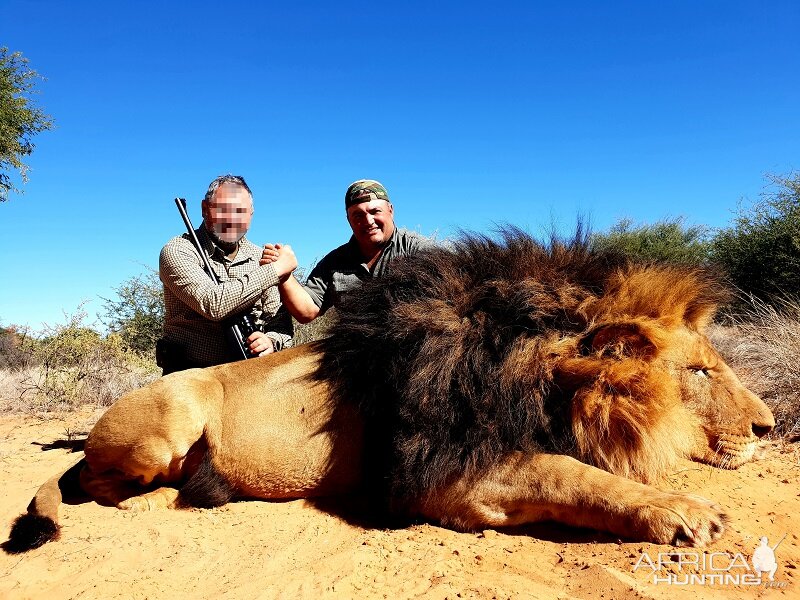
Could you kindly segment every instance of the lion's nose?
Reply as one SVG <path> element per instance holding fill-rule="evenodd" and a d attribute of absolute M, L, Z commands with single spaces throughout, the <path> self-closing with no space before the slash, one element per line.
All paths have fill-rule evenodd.
<path fill-rule="evenodd" d="M 752 424 L 752 431 L 754 435 L 760 438 L 772 431 L 775 426 L 775 420 L 771 411 L 765 406 L 757 418 L 755 418 Z"/>
<path fill-rule="evenodd" d="M 754 404 L 755 413 L 752 418 L 751 430 L 753 434 L 759 438 L 764 436 L 774 429 L 775 425 L 775 419 L 773 413 L 769 408 L 759 397 L 748 390 L 747 393 L 750 399 Z"/>
<path fill-rule="evenodd" d="M 759 438 L 763 437 L 767 434 L 773 429 L 774 425 L 760 425 L 753 423 L 752 428 L 753 434 Z"/>

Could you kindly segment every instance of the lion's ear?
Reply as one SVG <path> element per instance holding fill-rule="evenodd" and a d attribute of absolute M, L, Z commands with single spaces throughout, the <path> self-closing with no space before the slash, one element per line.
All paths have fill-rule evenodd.
<path fill-rule="evenodd" d="M 655 338 L 655 332 L 640 322 L 618 322 L 602 324 L 592 330 L 583 338 L 581 346 L 584 353 L 610 357 L 622 358 L 633 357 L 650 358 L 656 355 L 657 349 Z"/>
<path fill-rule="evenodd" d="M 692 328 L 698 331 L 704 330 L 711 322 L 717 310 L 717 306 L 716 302 L 710 301 L 696 301 L 687 305 L 683 320 Z"/>

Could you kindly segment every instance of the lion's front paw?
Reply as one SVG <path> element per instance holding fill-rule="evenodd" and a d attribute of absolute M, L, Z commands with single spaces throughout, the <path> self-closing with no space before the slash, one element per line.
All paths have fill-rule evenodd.
<path fill-rule="evenodd" d="M 658 497 L 650 500 L 647 505 L 638 509 L 637 516 L 638 526 L 642 527 L 643 538 L 656 543 L 678 546 L 703 546 L 722 537 L 727 521 L 727 517 L 719 506 L 702 497 L 674 492 L 665 492 Z"/>

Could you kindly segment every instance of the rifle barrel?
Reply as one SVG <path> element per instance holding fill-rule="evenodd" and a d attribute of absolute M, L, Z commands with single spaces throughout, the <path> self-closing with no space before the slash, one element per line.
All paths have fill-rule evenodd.
<path fill-rule="evenodd" d="M 207 273 L 215 284 L 219 284 L 219 280 L 212 268 L 205 252 L 201 246 L 186 210 L 186 199 L 176 197 L 175 202 L 177 206 L 192 241 L 200 256 L 203 261 Z"/>

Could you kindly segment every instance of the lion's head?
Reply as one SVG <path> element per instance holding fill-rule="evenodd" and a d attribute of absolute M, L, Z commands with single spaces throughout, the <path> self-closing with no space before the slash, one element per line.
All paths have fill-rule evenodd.
<path fill-rule="evenodd" d="M 773 417 L 762 401 L 743 386 L 700 330 L 684 324 L 666 325 L 660 320 L 648 318 L 601 324 L 581 340 L 578 356 L 567 356 L 556 365 L 555 380 L 576 391 L 572 403 L 572 428 L 578 448 L 578 457 L 609 471 L 645 482 L 653 482 L 681 456 L 723 468 L 736 468 L 753 457 L 757 441 L 774 427 Z"/>
<path fill-rule="evenodd" d="M 621 258 L 592 251 L 583 236 L 567 243 L 541 244 L 520 231 L 510 230 L 500 242 L 480 236 L 467 237 L 450 249 L 436 249 L 394 263 L 390 276 L 365 286 L 349 300 L 331 337 L 320 342 L 323 357 L 316 377 L 330 383 L 338 396 L 357 402 L 372 433 L 367 456 L 378 462 L 375 474 L 387 476 L 392 500 L 403 503 L 456 477 L 479 472 L 513 451 L 567 453 L 617 474 L 648 482 L 657 478 L 681 456 L 732 469 L 752 458 L 756 440 L 775 425 L 769 409 L 753 394 L 744 388 L 702 333 L 726 292 L 716 279 L 696 268 L 629 264 Z"/>

